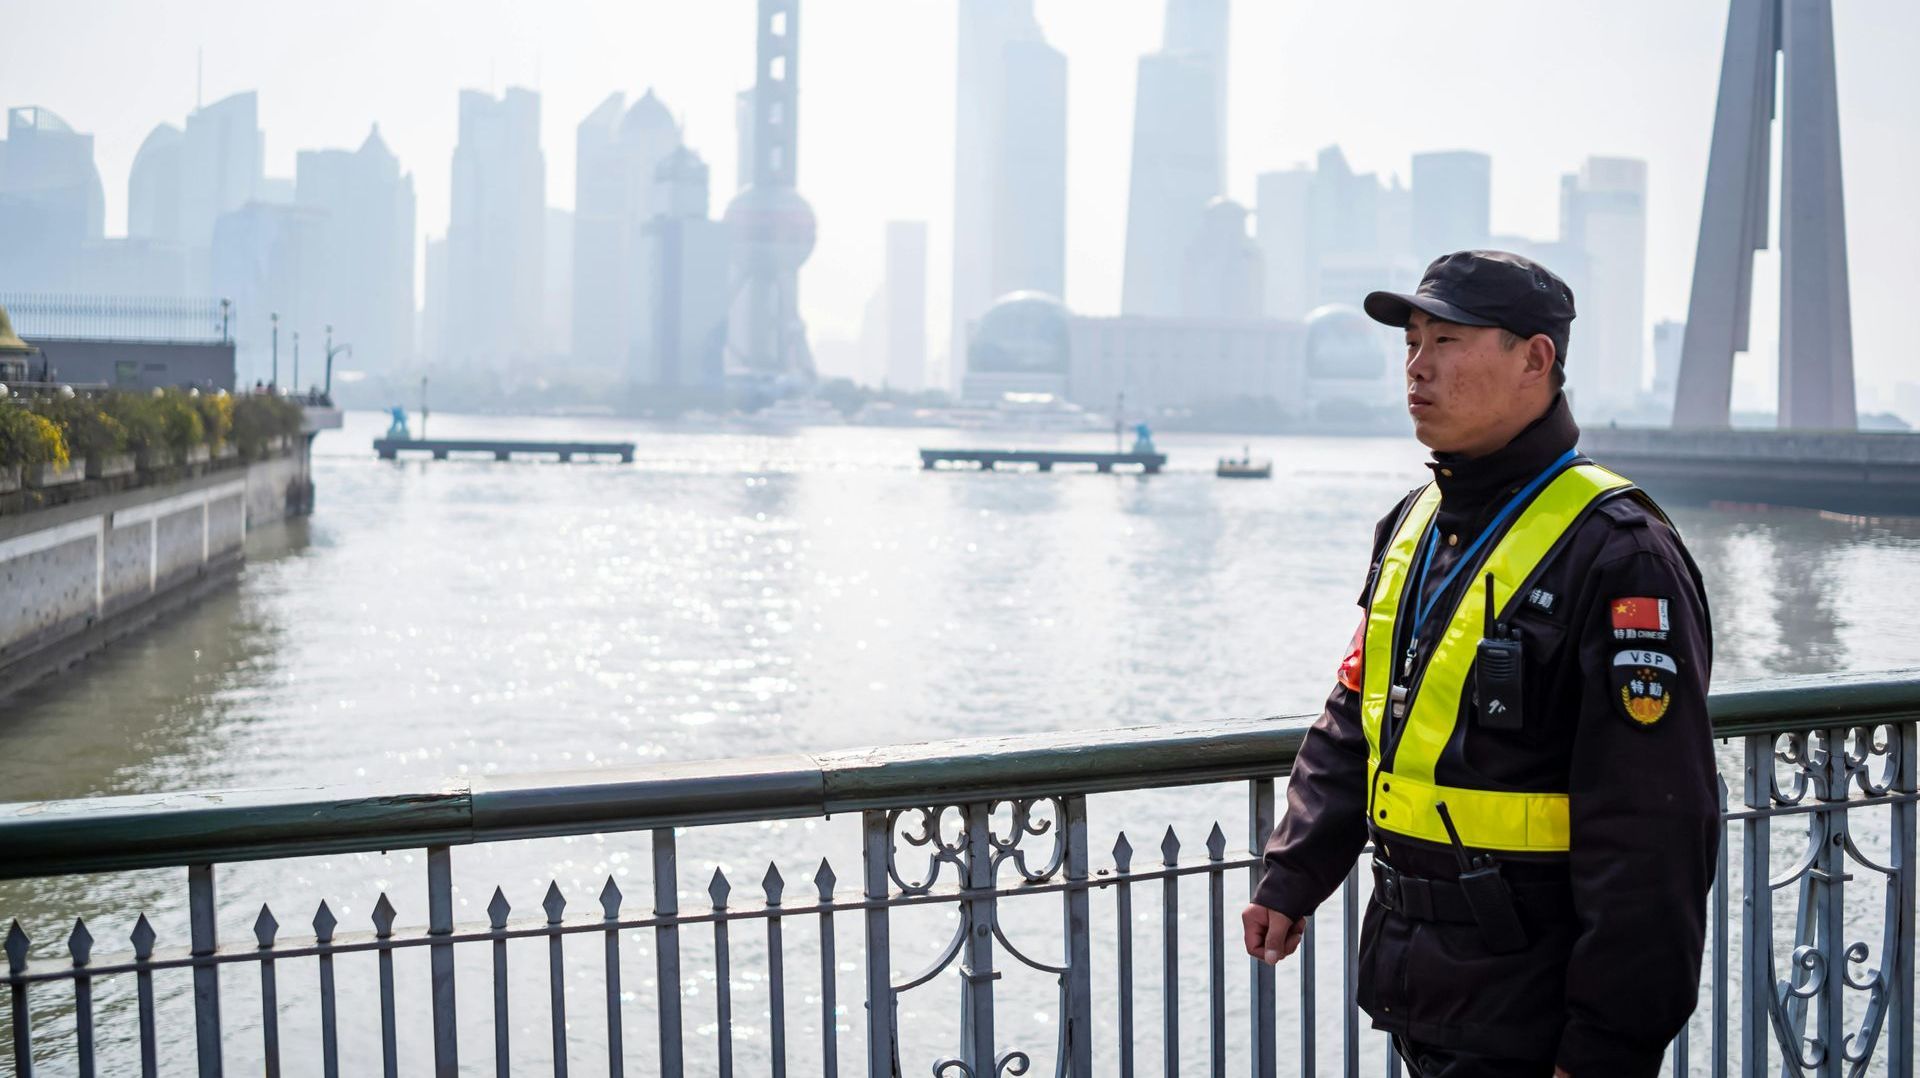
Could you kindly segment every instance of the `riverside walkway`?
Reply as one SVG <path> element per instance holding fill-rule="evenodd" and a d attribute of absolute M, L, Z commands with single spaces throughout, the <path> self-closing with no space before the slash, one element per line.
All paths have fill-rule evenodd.
<path fill-rule="evenodd" d="M 1310 722 L 1298 717 L 1147 726 L 533 776 L 472 778 L 416 789 L 309 789 L 111 797 L 0 806 L 0 878 L 50 881 L 43 892 L 96 912 L 54 936 L 12 925 L 5 943 L 14 1073 L 31 1075 L 35 1061 L 90 1063 L 111 1040 L 155 1073 L 165 1044 L 212 1076 L 231 1058 L 276 1075 L 287 1058 L 303 1073 L 398 1073 L 401 1047 L 439 1075 L 488 1061 L 507 1074 L 519 1038 L 552 1043 L 555 1073 L 580 1060 L 614 1074 L 732 1074 L 737 1052 L 774 1072 L 957 1075 L 1174 1073 L 1183 1064 L 1264 1075 L 1398 1073 L 1397 1061 L 1352 1005 L 1356 928 L 1367 886 L 1357 871 L 1314 920 L 1299 955 L 1276 971 L 1242 956 L 1233 917 L 1255 879 L 1283 780 Z M 1913 1074 L 1917 671 L 1772 680 L 1722 689 L 1710 701 L 1716 732 L 1738 764 L 1722 783 L 1723 827 L 1699 1020 L 1669 1048 L 1671 1074 Z M 555 879 L 532 917 L 517 915 L 485 868 L 496 843 L 623 838 L 643 842 L 652 871 L 649 893 L 627 897 L 611 874 L 583 912 Z M 684 838 L 733 824 L 853 817 L 785 833 L 783 846 L 814 838 L 819 869 L 792 892 L 775 865 L 751 886 L 713 864 L 684 872 L 677 850 Z M 1140 844 L 1094 819 L 1100 795 L 1224 783 L 1244 787 L 1245 817 L 1216 823 L 1199 843 L 1169 827 Z M 327 877 L 295 859 L 383 852 L 406 874 L 349 924 L 326 902 Z M 215 893 L 216 877 L 259 859 L 286 864 L 272 890 L 304 894 L 305 908 L 277 913 L 256 894 Z M 155 870 L 187 892 L 185 927 L 164 932 L 123 896 Z M 1004 1043 L 995 1019 L 1040 1018 L 1052 1033 L 1037 1043 Z M 261 910 L 246 938 L 218 938 L 221 905 Z M 364 1001 L 344 1019 L 339 976 L 350 973 Z M 395 958 L 428 967 L 397 992 Z M 1015 1001 L 1004 972 L 1047 986 Z M 294 981 L 318 997 L 312 1009 L 284 1004 Z M 1136 941 L 1136 905 L 1159 916 L 1150 935 Z M 181 1027 L 156 1023 L 156 991 Z M 103 986 L 118 984 L 118 1003 L 96 1009 Z M 916 937 L 905 925 L 938 925 L 938 937 Z M 946 1048 L 921 1050 L 936 1025 Z M 684 902 L 683 879 L 705 892 Z"/>

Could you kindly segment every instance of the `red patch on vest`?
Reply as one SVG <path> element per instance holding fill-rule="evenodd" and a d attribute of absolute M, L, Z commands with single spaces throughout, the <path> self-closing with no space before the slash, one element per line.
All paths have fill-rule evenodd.
<path fill-rule="evenodd" d="M 1350 692 L 1361 692 L 1364 673 L 1364 644 L 1366 621 L 1364 617 L 1352 637 L 1347 653 L 1339 665 L 1337 675 L 1339 683 Z"/>

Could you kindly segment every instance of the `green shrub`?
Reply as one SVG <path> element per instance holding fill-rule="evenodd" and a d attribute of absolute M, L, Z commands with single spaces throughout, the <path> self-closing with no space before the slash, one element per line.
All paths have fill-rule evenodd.
<path fill-rule="evenodd" d="M 121 425 L 125 435 L 127 448 L 137 452 L 144 452 L 165 447 L 167 443 L 164 419 L 156 399 L 149 395 L 122 391 L 107 393 L 101 400 L 101 412 Z"/>
<path fill-rule="evenodd" d="M 127 450 L 128 438 L 126 428 L 116 419 L 102 411 L 102 398 L 87 396 L 45 398 L 34 402 L 33 410 L 59 425 L 70 453 L 80 456 L 101 457 L 123 453 Z"/>
<path fill-rule="evenodd" d="M 302 412 L 299 406 L 281 397 L 270 394 L 248 394 L 233 399 L 232 414 L 232 438 L 246 457 L 253 458 L 261 456 L 269 439 L 281 435 L 298 435 L 302 422 Z"/>
<path fill-rule="evenodd" d="M 232 396 L 223 392 L 217 394 L 203 393 L 193 400 L 201 418 L 207 443 L 217 448 L 227 441 L 232 430 L 234 401 Z"/>
<path fill-rule="evenodd" d="M 184 454 L 189 448 L 202 444 L 207 440 L 203 421 L 193 399 L 180 390 L 169 389 L 153 395 L 160 417 L 166 445 L 177 454 Z"/>
<path fill-rule="evenodd" d="M 16 403 L 0 401 L 0 467 L 48 463 L 64 468 L 70 461 L 68 449 L 60 427 L 55 422 Z"/>

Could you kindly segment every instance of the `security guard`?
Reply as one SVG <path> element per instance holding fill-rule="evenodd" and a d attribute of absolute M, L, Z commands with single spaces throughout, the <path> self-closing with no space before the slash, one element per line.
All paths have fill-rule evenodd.
<path fill-rule="evenodd" d="M 1265 875 L 1243 917 L 1247 952 L 1272 964 L 1293 953 L 1308 917 L 1338 887 L 1370 839 L 1373 889 L 1360 940 L 1358 1001 L 1422 1078 L 1570 1075 L 1574 1078 L 1650 1077 L 1694 1006 L 1718 831 L 1716 776 L 1706 704 L 1711 654 L 1709 613 L 1697 568 L 1660 508 L 1626 480 L 1577 454 L 1578 431 L 1561 390 L 1574 298 L 1563 280 L 1531 260 L 1501 251 L 1464 251 L 1434 260 L 1414 294 L 1373 292 L 1364 303 L 1370 317 L 1406 329 L 1408 405 L 1418 439 L 1433 451 L 1432 482 L 1410 493 L 1377 526 L 1361 621 L 1323 713 L 1305 737 L 1290 776 L 1286 810 L 1265 851 Z"/>

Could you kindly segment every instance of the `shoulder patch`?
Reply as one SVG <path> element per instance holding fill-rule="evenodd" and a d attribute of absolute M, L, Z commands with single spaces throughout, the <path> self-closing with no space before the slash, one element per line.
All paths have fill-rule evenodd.
<path fill-rule="evenodd" d="M 1610 623 L 1614 638 L 1618 640 L 1667 640 L 1670 630 L 1670 599 L 1662 597 L 1634 596 L 1610 599 L 1608 603 Z"/>
<path fill-rule="evenodd" d="M 1647 728 L 1655 726 L 1667 715 L 1678 680 L 1677 662 L 1665 652 L 1629 647 L 1616 653 L 1611 666 L 1612 693 L 1622 715 L 1636 727 Z"/>

